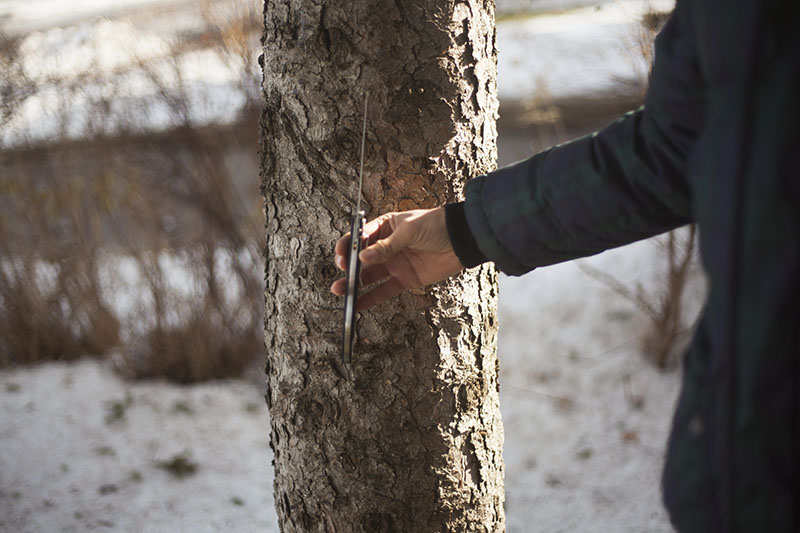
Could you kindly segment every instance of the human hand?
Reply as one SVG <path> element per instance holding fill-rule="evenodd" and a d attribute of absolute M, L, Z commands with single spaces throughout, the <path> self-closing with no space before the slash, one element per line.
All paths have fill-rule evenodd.
<path fill-rule="evenodd" d="M 383 281 L 367 293 L 360 295 L 357 301 L 357 310 L 364 310 L 395 296 L 405 290 L 423 287 L 443 280 L 465 269 L 453 250 L 447 231 L 444 207 L 439 208 L 387 213 L 367 223 L 363 231 L 368 246 L 358 255 L 362 263 L 359 286 L 367 286 Z M 335 265 L 342 270 L 346 269 L 346 256 L 350 243 L 349 232 L 337 241 L 335 248 Z M 346 294 L 347 280 L 343 277 L 332 284 L 331 291 L 338 296 Z"/>

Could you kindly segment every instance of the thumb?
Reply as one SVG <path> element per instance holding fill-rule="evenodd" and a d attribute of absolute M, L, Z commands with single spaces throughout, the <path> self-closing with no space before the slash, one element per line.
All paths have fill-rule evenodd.
<path fill-rule="evenodd" d="M 402 225 L 400 228 L 385 238 L 378 241 L 361 251 L 359 257 L 364 263 L 371 264 L 380 264 L 385 262 L 408 245 L 410 235 Z"/>

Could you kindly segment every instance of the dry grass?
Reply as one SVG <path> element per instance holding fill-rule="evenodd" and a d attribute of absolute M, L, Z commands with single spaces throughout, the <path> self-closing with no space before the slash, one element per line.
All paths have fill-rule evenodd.
<path fill-rule="evenodd" d="M 110 68 L 102 68 L 99 49 L 87 50 L 89 68 L 77 74 L 30 73 L 31 58 L 20 56 L 21 37 L 0 39 L 2 126 L 11 123 L 29 99 L 46 94 L 51 101 L 63 102 L 63 113 L 56 115 L 57 133 L 44 138 L 18 138 L 0 154 L 0 366 L 115 354 L 118 367 L 134 377 L 162 376 L 182 383 L 239 374 L 262 351 L 262 259 L 263 223 L 256 168 L 258 84 L 256 63 L 260 25 L 258 3 L 241 0 L 234 2 L 206 2 L 199 9 L 201 28 L 173 40 L 169 49 Z M 197 51 L 214 54 L 240 75 L 231 92 L 239 109 L 232 126 L 210 125 L 195 118 L 204 112 L 190 83 L 182 83 L 187 55 Z M 137 101 L 124 93 L 125 79 L 151 84 L 150 96 Z M 161 129 L 151 130 L 136 121 L 156 109 L 166 118 Z M 74 104 L 84 102 L 80 133 L 76 135 Z"/>
<path fill-rule="evenodd" d="M 680 362 L 685 344 L 694 328 L 694 318 L 688 316 L 685 303 L 687 287 L 692 277 L 699 275 L 697 271 L 697 238 L 695 225 L 691 225 L 684 229 L 672 231 L 663 236 L 661 242 L 661 263 L 664 268 L 663 279 L 654 287 L 647 288 L 640 282 L 631 288 L 610 274 L 592 267 L 584 263 L 578 263 L 582 270 L 637 306 L 643 313 L 648 322 L 649 326 L 642 338 L 642 351 L 656 366 L 662 369 L 675 368 Z"/>

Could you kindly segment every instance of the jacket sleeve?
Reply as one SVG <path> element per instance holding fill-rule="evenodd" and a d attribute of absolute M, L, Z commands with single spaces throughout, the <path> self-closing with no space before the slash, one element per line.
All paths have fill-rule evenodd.
<path fill-rule="evenodd" d="M 674 15 L 656 40 L 656 60 L 651 77 L 650 88 L 643 107 L 622 117 L 599 132 L 550 149 L 521 162 L 469 181 L 467 185 L 464 212 L 469 229 L 481 253 L 507 274 L 520 275 L 537 267 L 593 254 L 667 231 L 693 221 L 691 193 L 685 176 L 693 142 L 702 123 L 704 101 L 690 44 L 683 40 L 679 22 Z"/>

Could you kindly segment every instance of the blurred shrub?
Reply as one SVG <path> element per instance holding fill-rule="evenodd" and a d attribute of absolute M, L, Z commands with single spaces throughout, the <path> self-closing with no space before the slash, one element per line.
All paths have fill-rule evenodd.
<path fill-rule="evenodd" d="M 663 268 L 656 283 L 648 289 L 640 282 L 631 287 L 610 274 L 583 263 L 578 263 L 582 270 L 637 306 L 649 324 L 642 337 L 642 353 L 660 369 L 669 369 L 677 367 L 696 324 L 698 310 L 686 307 L 686 297 L 690 286 L 697 285 L 696 281 L 703 281 L 699 270 L 696 225 L 689 225 L 656 238 L 660 248 L 659 263 Z"/>
<path fill-rule="evenodd" d="M 21 111 L 44 100 L 65 104 L 48 107 L 47 136 L 24 132 L 4 139 L 0 159 L 0 366 L 114 353 L 116 366 L 133 377 L 160 377 L 186 382 L 236 375 L 262 351 L 263 220 L 257 173 L 258 39 L 260 35 L 259 6 L 253 1 L 203 3 L 193 14 L 201 19 L 155 53 L 104 68 L 101 49 L 84 50 L 88 58 L 69 74 L 34 68 L 40 58 L 23 54 L 25 39 L 17 37 L 0 39 L 0 58 L 3 125 L 19 126 Z M 227 124 L 219 121 L 202 83 L 187 83 L 187 60 L 215 57 L 237 74 L 222 87 L 230 102 Z M 122 92 L 131 85 L 148 88 L 140 99 Z"/>
<path fill-rule="evenodd" d="M 43 179 L 23 172 L 6 157 L 0 159 L 4 172 L 0 178 L 1 203 L 0 216 L 0 364 L 40 361 L 50 359 L 73 359 L 83 355 L 102 355 L 119 342 L 120 323 L 103 300 L 95 232 L 98 225 L 98 214 L 89 201 L 86 180 Z"/>

